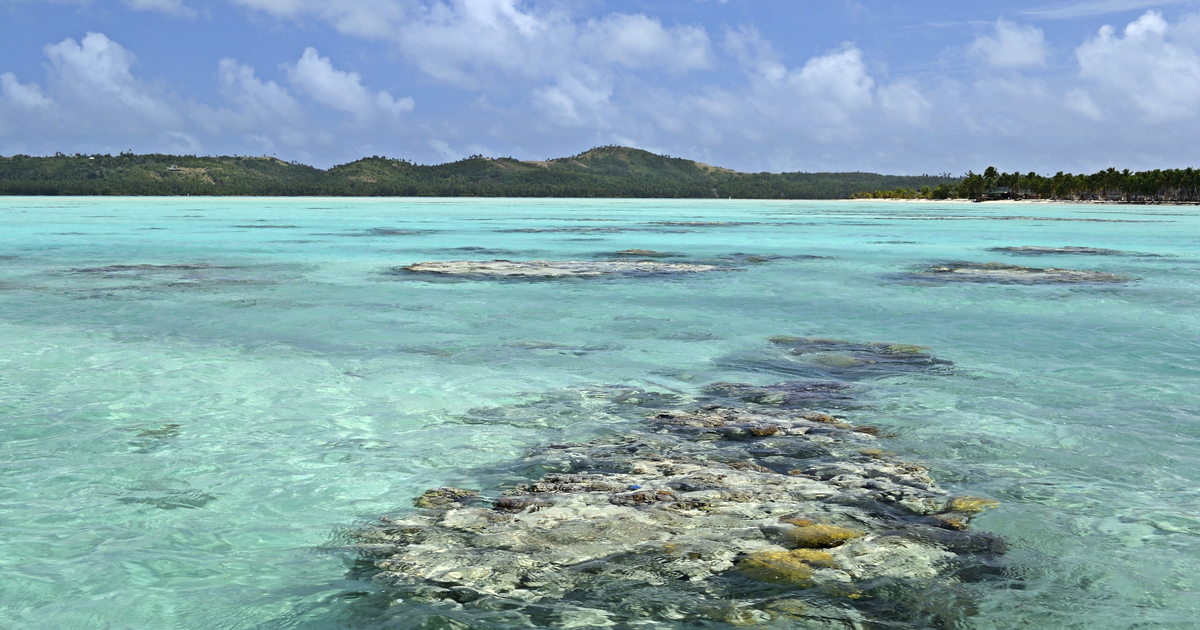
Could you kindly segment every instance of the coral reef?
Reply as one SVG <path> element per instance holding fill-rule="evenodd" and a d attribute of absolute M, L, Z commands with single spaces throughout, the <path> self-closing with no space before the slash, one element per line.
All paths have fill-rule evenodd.
<path fill-rule="evenodd" d="M 881 438 L 827 412 L 847 397 L 844 386 L 808 381 L 760 387 L 722 383 L 711 385 L 698 400 L 615 387 L 589 390 L 578 399 L 591 402 L 590 413 L 634 418 L 597 439 L 546 445 L 513 467 L 527 480 L 480 492 L 450 488 L 430 489 L 414 501 L 419 510 L 385 518 L 381 525 L 355 532 L 356 548 L 364 560 L 357 572 L 384 587 L 396 603 L 384 612 L 419 628 L 418 619 L 444 619 L 438 627 L 474 627 L 504 610 L 505 623 L 525 627 L 571 627 L 722 623 L 734 626 L 853 628 L 884 620 L 893 628 L 960 623 L 947 617 L 970 614 L 969 609 L 925 611 L 917 594 L 931 588 L 952 589 L 966 579 L 996 579 L 1004 543 L 988 535 L 967 531 L 971 515 L 996 503 L 987 499 L 952 496 L 937 486 L 923 467 L 899 460 L 877 447 Z M 853 350 L 867 357 L 929 357 L 921 347 L 858 343 Z M 824 347 L 829 341 L 781 337 L 774 342 L 792 348 Z M 546 397 L 551 409 L 561 409 L 565 395 Z M 497 417 L 520 415 L 521 406 Z M 904 372 L 906 362 L 888 364 Z M 763 401 L 777 392 L 783 399 Z"/>

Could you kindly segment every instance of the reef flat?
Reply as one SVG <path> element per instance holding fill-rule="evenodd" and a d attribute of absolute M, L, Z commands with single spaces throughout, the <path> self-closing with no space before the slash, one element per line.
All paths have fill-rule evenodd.
<path fill-rule="evenodd" d="M 1053 268 L 1037 268 L 993 262 L 986 263 L 966 262 L 948 262 L 931 265 L 922 270 L 904 275 L 909 279 L 945 282 L 972 282 L 1022 284 L 1074 284 L 1097 283 L 1124 283 L 1135 279 L 1128 276 L 1096 271 Z"/>
<path fill-rule="evenodd" d="M 953 496 L 938 486 L 925 468 L 885 452 L 878 428 L 857 425 L 820 410 L 838 408 L 850 395 L 845 384 L 800 380 L 768 387 L 716 382 L 691 401 L 649 392 L 595 389 L 588 394 L 641 417 L 597 440 L 546 444 L 516 466 L 527 480 L 490 492 L 457 488 L 433 488 L 416 497 L 414 510 L 355 533 L 356 549 L 365 562 L 358 572 L 388 590 L 382 616 L 415 627 L 545 627 L 716 627 L 837 628 L 953 626 L 972 613 L 962 583 L 999 578 L 1004 542 L 969 530 L 971 515 L 997 504 L 989 499 Z M 833 350 L 916 355 L 915 346 L 817 341 Z M 915 364 L 895 363 L 897 371 L 913 370 Z"/>
<path fill-rule="evenodd" d="M 535 260 L 531 261 L 492 260 L 488 261 L 451 261 L 418 263 L 398 268 L 400 272 L 483 278 L 491 277 L 502 278 L 549 278 L 686 274 L 729 270 L 729 268 L 713 265 L 677 263 L 637 260 L 565 261 Z"/>

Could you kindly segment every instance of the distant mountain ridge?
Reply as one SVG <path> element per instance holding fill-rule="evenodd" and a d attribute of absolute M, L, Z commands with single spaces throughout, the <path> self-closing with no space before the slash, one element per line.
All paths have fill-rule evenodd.
<path fill-rule="evenodd" d="M 864 173 L 746 173 L 626 147 L 604 145 L 573 156 L 542 161 L 477 156 L 439 165 L 422 165 L 404 160 L 373 156 L 324 170 L 267 157 L 204 157 L 157 154 L 27 156 L 0 157 L 0 195 L 43 195 L 358 196 L 688 198 L 833 199 L 868 191 L 903 188 L 915 189 L 959 182 L 959 178 L 940 176 L 893 176 Z"/>

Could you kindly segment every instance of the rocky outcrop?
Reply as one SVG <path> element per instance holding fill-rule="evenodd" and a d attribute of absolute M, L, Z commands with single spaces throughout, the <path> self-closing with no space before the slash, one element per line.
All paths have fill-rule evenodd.
<path fill-rule="evenodd" d="M 972 515 L 996 503 L 984 498 L 955 497 L 938 486 L 925 468 L 886 453 L 878 428 L 855 425 L 820 409 L 833 409 L 850 394 L 838 383 L 794 382 L 771 386 L 713 383 L 697 401 L 612 389 L 612 406 L 666 405 L 601 440 L 546 445 L 517 466 L 529 480 L 492 492 L 446 488 L 427 490 L 414 501 L 418 509 L 356 533 L 357 549 L 371 564 L 360 571 L 387 589 L 394 602 L 382 614 L 410 620 L 439 617 L 436 627 L 472 627 L 502 609 L 511 627 L 663 627 L 710 623 L 788 628 L 859 628 L 884 619 L 894 628 L 969 614 L 969 606 L 947 606 L 940 597 L 937 611 L 930 611 L 918 593 L 936 588 L 939 593 L 953 592 L 960 581 L 990 577 L 1004 548 L 1001 540 L 968 530 Z M 894 344 L 852 344 L 862 356 L 931 358 L 923 349 Z M 799 349 L 844 342 L 788 337 L 775 343 Z M 453 612 L 438 608 L 438 602 L 453 602 Z"/>
<path fill-rule="evenodd" d="M 558 261 L 537 260 L 531 261 L 492 260 L 488 261 L 451 261 L 418 263 L 398 268 L 398 272 L 481 278 L 556 278 L 579 277 L 675 275 L 729 270 L 715 265 L 676 263 L 642 260 Z"/>
<path fill-rule="evenodd" d="M 1097 271 L 1051 268 L 1035 268 L 999 263 L 951 262 L 932 265 L 922 270 L 906 275 L 912 279 L 942 282 L 973 282 L 1019 284 L 1068 284 L 1125 283 L 1134 279 L 1128 276 Z"/>

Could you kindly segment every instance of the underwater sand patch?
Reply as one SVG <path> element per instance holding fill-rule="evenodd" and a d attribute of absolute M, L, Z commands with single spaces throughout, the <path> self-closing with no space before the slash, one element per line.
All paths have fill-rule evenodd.
<path fill-rule="evenodd" d="M 1128 276 L 1096 271 L 1053 268 L 1037 268 L 999 263 L 952 262 L 932 265 L 921 271 L 908 274 L 912 279 L 931 280 L 945 282 L 974 282 L 1012 284 L 1073 284 L 1096 283 L 1125 283 L 1134 279 Z"/>
<path fill-rule="evenodd" d="M 545 260 L 523 261 L 493 260 L 489 261 L 451 261 L 418 263 L 398 268 L 400 272 L 483 278 L 558 278 L 577 277 L 669 275 L 724 271 L 728 268 L 711 265 L 660 262 L 654 261 L 549 261 Z"/>

